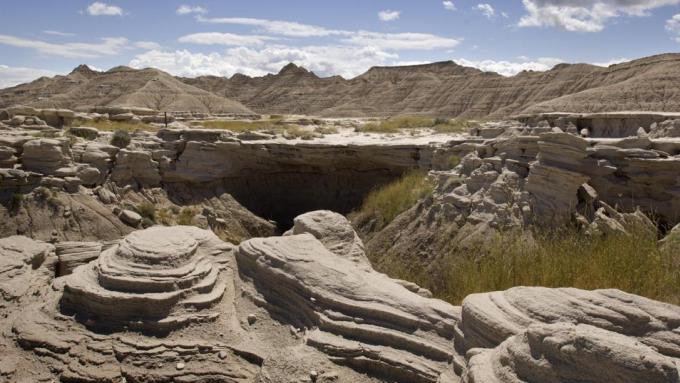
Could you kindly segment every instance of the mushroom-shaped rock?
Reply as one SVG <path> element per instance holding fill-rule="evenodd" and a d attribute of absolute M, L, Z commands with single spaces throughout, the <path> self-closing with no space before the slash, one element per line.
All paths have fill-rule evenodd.
<path fill-rule="evenodd" d="M 220 268 L 215 256 L 231 251 L 232 247 L 218 239 L 213 233 L 193 227 L 176 226 L 172 227 L 155 227 L 131 233 L 117 245 L 103 252 L 96 261 L 77 268 L 66 279 L 61 304 L 63 310 L 75 313 L 85 320 L 91 319 L 99 326 L 109 329 L 114 329 L 124 326 L 133 329 L 154 332 L 166 332 L 191 322 L 215 319 L 220 313 L 209 308 L 221 300 L 226 285 L 218 279 Z"/>

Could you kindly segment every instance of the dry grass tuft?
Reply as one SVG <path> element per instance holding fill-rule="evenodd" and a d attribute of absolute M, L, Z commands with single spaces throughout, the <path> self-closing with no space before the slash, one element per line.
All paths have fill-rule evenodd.
<path fill-rule="evenodd" d="M 393 182 L 378 188 L 372 191 L 367 195 L 358 211 L 353 213 L 360 217 L 372 217 L 379 220 L 379 224 L 376 229 L 382 228 L 391 222 L 398 215 L 412 206 L 420 199 L 432 193 L 433 186 L 427 177 L 427 172 L 420 170 L 413 170 L 406 173 L 400 178 Z"/>
<path fill-rule="evenodd" d="M 375 267 L 391 276 L 416 282 L 429 289 L 438 297 L 454 304 L 460 304 L 465 296 L 473 293 L 502 290 L 518 286 L 574 287 L 584 289 L 616 288 L 653 299 L 680 304 L 680 255 L 659 249 L 656 237 L 640 232 L 627 236 L 587 237 L 575 230 L 568 230 L 559 234 L 537 234 L 534 241 L 519 233 L 505 233 L 491 239 L 484 249 L 460 249 L 441 257 L 426 269 L 415 264 L 406 265 L 389 256 L 371 257 Z"/>

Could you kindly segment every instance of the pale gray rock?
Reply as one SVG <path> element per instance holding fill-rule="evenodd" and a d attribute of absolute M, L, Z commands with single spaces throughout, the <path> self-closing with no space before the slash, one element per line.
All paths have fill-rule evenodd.
<path fill-rule="evenodd" d="M 258 291 L 263 297 L 265 307 L 283 316 L 296 327 L 312 329 L 306 337 L 306 343 L 328 355 L 333 361 L 359 370 L 386 376 L 399 381 L 437 382 L 453 373 L 454 352 L 452 346 L 453 327 L 458 317 L 458 309 L 439 300 L 424 298 L 384 275 L 364 267 L 350 259 L 332 252 L 312 234 L 305 234 L 249 240 L 239 246 L 237 257 L 240 272 L 253 279 Z"/>
<path fill-rule="evenodd" d="M 98 258 L 102 250 L 102 245 L 98 242 L 79 242 L 65 241 L 55 244 L 56 254 L 59 261 L 57 271 L 57 276 L 62 276 L 71 274 L 76 267 L 89 263 L 89 262 Z"/>
<path fill-rule="evenodd" d="M 324 246 L 336 255 L 350 259 L 357 263 L 364 265 L 371 265 L 365 253 L 363 242 L 356 233 L 348 220 L 340 214 L 326 210 L 308 212 L 298 216 L 294 220 L 294 227 L 286 234 L 293 235 L 307 233 L 311 234 L 316 238 L 323 243 Z"/>
<path fill-rule="evenodd" d="M 216 319 L 220 312 L 208 309 L 221 299 L 226 284 L 218 280 L 220 268 L 213 256 L 230 250 L 230 245 L 219 240 L 213 233 L 193 227 L 176 226 L 172 227 L 156 227 L 134 232 L 123 239 L 120 244 L 104 251 L 96 261 L 77 268 L 65 281 L 64 292 L 61 302 L 63 308 L 91 318 L 106 318 L 106 322 L 98 322 L 96 326 L 111 328 L 126 326 L 131 329 L 155 332 L 166 332 L 192 322 Z"/>
<path fill-rule="evenodd" d="M 55 275 L 55 270 L 57 262 L 54 246 L 44 242 L 35 240 L 22 236 L 10 236 L 0 239 L 0 294 L 2 298 L 0 302 L 0 308 L 4 309 L 8 306 L 20 302 L 22 298 L 32 292 L 38 291 L 50 281 Z"/>
<path fill-rule="evenodd" d="M 124 209 L 120 212 L 119 219 L 120 217 L 121 221 L 128 225 L 132 227 L 138 227 L 142 220 L 142 216 L 135 212 L 130 210 Z"/>
<path fill-rule="evenodd" d="M 151 187 L 156 186 L 160 183 L 161 179 L 159 171 L 159 163 L 153 160 L 149 152 L 138 150 L 121 149 L 116 156 L 115 165 L 110 175 L 111 180 L 120 185 L 138 185 L 144 187 Z"/>
<path fill-rule="evenodd" d="M 462 381 L 468 383 L 552 382 L 633 383 L 671 383 L 680 381 L 675 360 L 660 353 L 655 349 L 639 342 L 634 338 L 586 324 L 558 323 L 531 325 L 527 330 L 506 340 L 496 348 L 471 350 L 472 355 Z"/>
<path fill-rule="evenodd" d="M 70 161 L 68 146 L 68 142 L 60 140 L 43 138 L 29 141 L 23 145 L 22 160 L 23 167 L 27 170 L 48 175 L 53 174 L 56 170 L 65 166 L 69 165 Z"/>

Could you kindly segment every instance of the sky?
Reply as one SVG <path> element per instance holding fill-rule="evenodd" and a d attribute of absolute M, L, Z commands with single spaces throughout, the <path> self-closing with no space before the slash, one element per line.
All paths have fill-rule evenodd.
<path fill-rule="evenodd" d="M 178 1 L 127 0 L 83 1 L 22 0 L 4 2 L 0 22 L 0 89 L 40 77 L 68 73 L 79 64 L 86 64 L 97 70 L 107 70 L 120 64 L 137 68 L 154 67 L 181 76 L 217 75 L 229 77 L 236 73 L 258 76 L 277 72 L 290 61 L 323 76 L 339 75 L 350 79 L 374 66 L 415 64 L 448 60 L 509 76 L 524 70 L 547 70 L 561 62 L 594 64 L 604 66 L 641 57 L 680 50 L 680 0 L 346 0 L 340 1 L 318 0 Z"/>

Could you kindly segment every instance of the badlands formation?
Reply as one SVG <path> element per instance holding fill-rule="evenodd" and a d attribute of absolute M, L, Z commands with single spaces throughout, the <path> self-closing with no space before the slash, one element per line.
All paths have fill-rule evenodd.
<path fill-rule="evenodd" d="M 433 297 L 432 292 L 412 282 L 390 277 L 373 269 L 369 254 L 387 254 L 405 263 L 417 260 L 424 270 L 449 247 L 483 242 L 495 233 L 575 226 L 585 236 L 627 235 L 641 230 L 659 237 L 663 246 L 675 246 L 680 230 L 680 114 L 671 113 L 673 106 L 649 112 L 591 113 L 587 110 L 558 114 L 549 106 L 526 110 L 529 100 L 512 108 L 521 114 L 493 122 L 475 123 L 466 133 L 437 133 L 426 127 L 393 134 L 360 132 L 367 120 L 356 118 L 281 117 L 309 134 L 295 138 L 270 129 L 242 132 L 196 126 L 206 119 L 228 121 L 260 118 L 251 100 L 231 101 L 203 84 L 204 79 L 177 79 L 149 70 L 140 71 L 173 90 L 177 109 L 199 104 L 210 91 L 223 105 L 212 112 L 207 106 L 168 114 L 139 102 L 164 91 L 139 90 L 138 72 L 119 67 L 113 72 L 129 89 L 112 88 L 110 95 L 89 106 L 76 97 L 110 75 L 79 68 L 67 77 L 48 79 L 2 91 L 4 101 L 24 94 L 27 106 L 5 106 L 0 118 L 0 381 L 15 382 L 469 382 L 680 382 L 680 307 L 614 289 L 582 290 L 574 288 L 516 287 L 503 291 L 473 293 L 456 306 Z M 434 190 L 384 226 L 377 217 L 353 214 L 371 190 L 394 181 L 415 168 L 426 172 Z M 86 126 L 115 121 L 141 127 L 126 135 Z M 617 73 L 623 77 L 630 66 L 652 67 L 677 58 L 667 55 L 624 64 Z M 31 102 L 40 92 L 54 92 L 50 106 Z M 452 64 L 435 64 L 426 70 L 451 71 Z M 226 85 L 256 80 L 235 77 Z M 287 67 L 282 74 L 302 73 L 299 68 Z M 370 77 L 380 77 L 390 69 L 374 70 Z M 575 92 L 573 106 L 587 99 Z M 472 78 L 491 75 L 463 73 Z"/>

